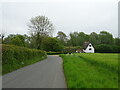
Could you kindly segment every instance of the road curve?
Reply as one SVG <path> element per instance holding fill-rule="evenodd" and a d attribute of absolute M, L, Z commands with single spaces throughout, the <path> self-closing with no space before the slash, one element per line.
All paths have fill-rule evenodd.
<path fill-rule="evenodd" d="M 63 62 L 61 58 L 57 55 L 49 55 L 47 59 L 41 61 L 36 63 L 22 68 L 10 73 L 3 76 L 2 79 L 2 88 L 66 88 L 66 84 L 64 75 L 63 71 L 62 62 Z"/>

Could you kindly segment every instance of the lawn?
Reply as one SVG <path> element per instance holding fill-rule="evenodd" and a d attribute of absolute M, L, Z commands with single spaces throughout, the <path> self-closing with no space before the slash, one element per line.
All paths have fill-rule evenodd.
<path fill-rule="evenodd" d="M 79 54 L 68 55 L 62 54 L 60 55 L 63 59 L 64 62 L 63 63 L 64 71 L 67 83 L 68 88 L 118 88 L 118 54 L 105 54 L 95 53 L 93 54 L 81 53 Z"/>

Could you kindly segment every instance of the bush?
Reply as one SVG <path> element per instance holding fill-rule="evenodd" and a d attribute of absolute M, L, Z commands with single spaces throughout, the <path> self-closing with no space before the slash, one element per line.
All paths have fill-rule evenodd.
<path fill-rule="evenodd" d="M 42 41 L 42 49 L 46 51 L 58 52 L 62 51 L 60 50 L 63 49 L 63 46 L 62 46 L 57 38 L 47 37 L 45 37 Z"/>
<path fill-rule="evenodd" d="M 7 73 L 22 67 L 36 62 L 41 60 L 45 58 L 46 58 L 46 52 L 39 50 L 35 49 L 31 49 L 23 47 L 21 47 L 13 45 L 4 45 L 6 44 L 2 45 L 2 58 L 3 70 L 3 74 Z"/>
<path fill-rule="evenodd" d="M 119 53 L 120 51 L 120 46 L 114 45 L 101 44 L 100 45 L 96 45 L 95 48 L 96 52 L 99 53 Z"/>
<path fill-rule="evenodd" d="M 77 49 L 80 49 L 80 47 L 78 46 L 74 47 L 65 47 L 62 51 L 62 53 L 75 53 Z"/>
<path fill-rule="evenodd" d="M 47 52 L 47 55 L 56 55 L 63 54 L 61 52 Z"/>

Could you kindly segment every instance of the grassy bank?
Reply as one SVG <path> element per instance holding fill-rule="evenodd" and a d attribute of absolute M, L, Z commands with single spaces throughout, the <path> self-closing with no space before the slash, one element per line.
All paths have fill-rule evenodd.
<path fill-rule="evenodd" d="M 44 59 L 46 58 L 46 52 L 39 50 L 26 48 L 24 47 L 20 47 L 13 45 L 2 45 L 2 74 L 5 74 L 13 71 L 20 68 L 34 63 Z"/>
<path fill-rule="evenodd" d="M 47 55 L 56 55 L 63 54 L 61 52 L 47 52 Z"/>
<path fill-rule="evenodd" d="M 118 70 L 117 66 L 118 68 L 118 63 L 117 63 L 118 61 L 117 56 L 118 58 L 117 54 L 89 54 L 83 53 L 81 54 L 66 55 L 62 54 L 60 55 L 63 59 L 64 62 L 63 63 L 65 76 L 67 81 L 68 88 L 118 88 Z"/>

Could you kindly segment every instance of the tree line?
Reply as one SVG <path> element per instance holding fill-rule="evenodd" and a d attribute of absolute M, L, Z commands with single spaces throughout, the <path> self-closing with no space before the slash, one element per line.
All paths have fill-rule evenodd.
<path fill-rule="evenodd" d="M 47 51 L 48 52 L 60 52 L 64 53 L 71 52 L 75 52 L 76 49 L 82 49 L 83 47 L 84 42 L 90 42 L 92 43 L 94 47 L 96 52 L 110 53 L 119 52 L 120 50 L 120 38 L 116 37 L 115 39 L 112 34 L 106 31 L 102 31 L 98 34 L 94 32 L 90 33 L 91 34 L 86 34 L 83 32 L 72 32 L 67 35 L 62 31 L 58 31 L 57 36 L 55 37 L 52 36 L 52 34 L 54 31 L 54 26 L 50 20 L 45 16 L 38 16 L 31 18 L 31 19 L 28 25 L 29 35 L 23 34 L 25 35 L 15 34 L 11 34 L 6 37 L 5 37 L 1 34 L 2 43 L 5 44 L 11 44 L 20 46 L 25 47 L 38 49 Z"/>

